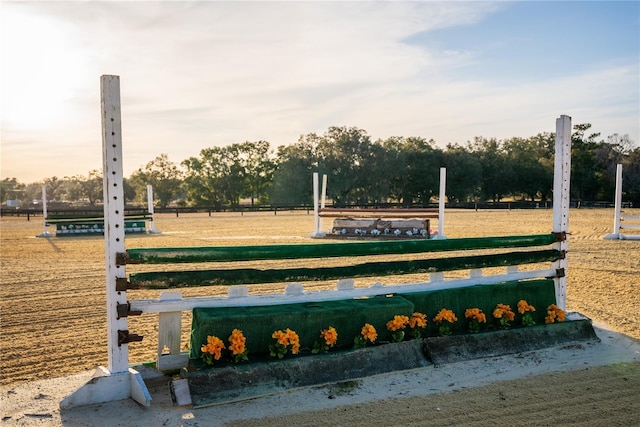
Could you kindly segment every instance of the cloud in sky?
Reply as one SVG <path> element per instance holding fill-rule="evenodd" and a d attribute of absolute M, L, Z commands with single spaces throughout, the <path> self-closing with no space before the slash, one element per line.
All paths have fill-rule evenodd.
<path fill-rule="evenodd" d="M 628 134 L 633 141 L 639 142 L 640 5 L 634 2 L 142 2 L 1 2 L 2 20 L 2 178 L 16 177 L 23 183 L 54 176 L 86 175 L 90 170 L 101 168 L 101 148 L 99 76 L 107 73 L 121 76 L 125 176 L 165 152 L 174 163 L 196 155 L 205 147 L 257 140 L 268 140 L 273 147 L 295 143 L 301 134 L 325 132 L 329 126 L 355 126 L 366 130 L 375 139 L 401 135 L 432 138 L 440 145 L 457 142 L 463 144 L 477 136 L 506 138 L 554 131 L 555 118 L 564 113 L 572 116 L 575 123 L 592 123 L 604 140 L 611 133 Z"/>

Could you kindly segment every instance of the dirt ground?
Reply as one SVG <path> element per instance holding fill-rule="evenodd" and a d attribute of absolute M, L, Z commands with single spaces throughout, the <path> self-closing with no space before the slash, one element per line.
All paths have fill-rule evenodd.
<path fill-rule="evenodd" d="M 104 276 L 104 243 L 101 237 L 35 238 L 43 231 L 42 218 L 4 217 L 0 219 L 0 260 L 2 271 L 0 279 L 0 385 L 12 387 L 26 382 L 75 374 L 107 363 Z M 580 313 L 615 331 L 640 340 L 640 273 L 640 241 L 603 241 L 602 236 L 612 231 L 613 209 L 573 209 L 570 214 L 569 259 L 567 286 L 567 309 Z M 223 214 L 157 215 L 155 227 L 164 233 L 158 236 L 140 235 L 127 236 L 126 248 L 139 247 L 228 245 L 308 242 L 313 228 L 313 216 L 303 212 L 280 212 L 247 214 L 229 213 Z M 535 210 L 491 211 L 447 210 L 444 227 L 446 237 L 494 236 L 544 233 L 551 232 L 552 210 Z M 638 364 L 629 364 L 624 369 L 604 368 L 576 374 L 575 379 L 563 380 L 564 394 L 578 394 L 576 411 L 591 410 L 602 415 L 631 405 L 638 412 L 638 401 L 602 406 L 608 399 L 601 396 L 595 401 L 584 398 L 592 386 L 600 391 L 604 377 L 615 387 L 634 385 L 628 396 L 637 396 L 640 381 Z M 502 408 L 527 406 L 532 411 L 553 410 L 554 406 L 536 406 L 539 399 L 516 394 L 501 391 L 516 385 L 489 385 L 472 399 L 461 391 L 455 396 L 471 400 L 470 405 L 498 404 Z M 371 422 L 371 412 L 403 413 L 402 425 L 429 425 L 410 408 L 419 403 L 401 400 L 349 409 L 351 425 L 382 425 Z M 154 360 L 157 335 L 157 314 L 130 318 L 129 331 L 146 336 L 143 342 L 129 345 L 131 362 Z M 426 404 L 454 415 L 435 424 L 458 425 L 467 405 L 454 408 L 448 403 L 452 396 L 447 397 L 431 396 Z M 158 291 L 133 291 L 131 298 L 157 297 Z M 183 344 L 188 342 L 189 313 L 184 313 Z M 189 289 L 183 291 L 183 295 L 211 294 L 211 290 Z M 540 380 L 556 387 L 558 379 L 551 375 Z M 538 391 L 544 394 L 544 383 Z"/>

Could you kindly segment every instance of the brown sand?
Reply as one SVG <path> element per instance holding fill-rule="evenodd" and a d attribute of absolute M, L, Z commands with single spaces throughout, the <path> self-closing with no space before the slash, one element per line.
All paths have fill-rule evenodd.
<path fill-rule="evenodd" d="M 1 337 L 0 348 L 1 386 L 13 387 L 25 382 L 74 374 L 106 363 L 104 272 L 104 245 L 101 237 L 35 239 L 42 230 L 41 218 L 4 218 L 0 219 L 0 260 L 2 267 L 0 282 Z M 527 401 L 530 385 L 521 387 L 500 383 L 480 390 L 471 397 L 463 391 L 451 395 L 431 396 L 421 403 L 412 399 L 393 400 L 348 409 L 348 424 L 377 425 L 372 420 L 387 420 L 380 414 L 402 413 L 402 425 L 429 425 L 415 405 L 441 408 L 435 415 L 448 416 L 434 419 L 437 425 L 457 424 L 477 408 L 530 408 L 513 412 L 555 411 L 556 393 L 575 395 L 572 402 L 556 403 L 565 411 L 570 409 L 576 416 L 586 411 L 597 426 L 598 421 L 629 406 L 638 411 L 638 401 L 628 402 L 618 395 L 613 396 L 620 406 L 611 405 L 611 397 L 602 397 L 606 387 L 613 393 L 624 384 L 630 396 L 638 396 L 638 365 L 631 364 L 616 368 L 605 368 L 567 374 L 561 381 L 553 375 L 540 377 L 543 385 Z M 638 311 L 640 284 L 640 241 L 604 241 L 601 236 L 611 231 L 613 213 L 611 209 L 571 210 L 570 225 L 567 307 L 615 330 L 640 340 L 640 315 Z M 280 212 L 275 216 L 271 213 L 198 215 L 158 215 L 155 227 L 164 233 L 159 236 L 127 236 L 127 247 L 227 245 L 273 243 L 299 243 L 307 241 L 313 227 L 312 215 Z M 444 234 L 453 237 L 529 234 L 550 232 L 552 211 L 548 210 L 512 211 L 447 211 Z M 130 319 L 129 331 L 145 336 L 145 342 L 130 344 L 130 361 L 153 360 L 157 333 L 157 316 L 145 315 Z M 156 297 L 158 292 L 136 291 L 131 298 Z M 189 313 L 184 313 L 183 344 L 187 342 Z M 183 291 L 184 295 L 201 295 L 211 290 L 192 289 Z M 482 419 L 503 419 L 499 413 L 483 414 Z M 542 399 L 546 390 L 555 389 L 553 399 Z M 315 425 L 301 421 L 292 425 Z M 470 403 L 455 403 L 459 397 Z M 596 390 L 599 397 L 594 400 L 591 396 Z M 515 388 L 521 391 L 505 392 Z M 609 377 L 617 379 L 604 382 Z"/>

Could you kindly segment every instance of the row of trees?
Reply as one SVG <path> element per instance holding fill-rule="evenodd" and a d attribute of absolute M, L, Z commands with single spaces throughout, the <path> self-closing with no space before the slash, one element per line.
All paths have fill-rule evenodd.
<path fill-rule="evenodd" d="M 442 149 L 434 141 L 419 137 L 395 137 L 374 141 L 364 130 L 353 127 L 331 127 L 323 134 L 309 133 L 300 137 L 296 144 L 278 147 L 275 152 L 267 141 L 237 143 L 222 147 L 203 148 L 197 157 L 191 157 L 176 165 L 164 153 L 134 172 L 125 182 L 125 196 L 128 202 L 145 204 L 147 184 L 152 184 L 157 205 L 163 208 L 171 204 L 201 206 L 238 205 L 244 199 L 252 204 L 295 205 L 312 202 L 312 172 L 328 175 L 328 198 L 338 204 L 360 204 L 393 202 L 405 204 L 424 204 L 439 193 L 439 167 L 447 167 L 447 195 L 450 201 L 499 201 L 509 196 L 517 200 L 551 200 L 553 181 L 554 133 L 544 133 L 528 138 L 516 137 L 500 141 L 478 137 L 465 145 L 451 144 Z M 640 202 L 640 148 L 634 148 L 628 136 L 611 135 L 604 142 L 597 133 L 588 134 L 591 124 L 577 124 L 572 135 L 572 174 L 571 191 L 573 200 L 612 200 L 615 186 L 615 169 L 617 162 L 624 165 L 625 200 Z M 45 179 L 41 183 L 22 184 L 13 179 L 2 180 L 1 199 L 19 198 L 25 201 L 40 198 L 41 185 L 46 185 L 49 199 L 72 201 L 83 200 L 92 205 L 102 200 L 102 174 L 95 170 L 84 176 Z"/>

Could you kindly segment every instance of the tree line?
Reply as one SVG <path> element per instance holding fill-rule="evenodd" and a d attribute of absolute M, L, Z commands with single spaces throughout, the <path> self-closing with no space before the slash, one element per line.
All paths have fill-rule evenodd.
<path fill-rule="evenodd" d="M 479 137 L 464 144 L 449 144 L 444 148 L 437 147 L 435 141 L 419 137 L 393 137 L 373 141 L 365 130 L 354 127 L 331 127 L 323 134 L 310 133 L 301 135 L 297 143 L 273 149 L 268 141 L 235 143 L 227 146 L 203 148 L 197 156 L 175 163 L 162 153 L 124 179 L 125 199 L 129 204 L 146 204 L 146 184 L 153 185 L 154 199 L 158 207 L 177 206 L 218 207 L 242 204 L 300 205 L 312 203 L 312 173 L 328 176 L 327 197 L 336 205 L 395 203 L 406 205 L 426 204 L 439 193 L 439 168 L 447 167 L 446 194 L 450 202 L 498 202 L 506 198 L 514 200 L 548 201 L 552 199 L 555 133 L 543 133 L 527 138 L 515 137 L 503 140 Z M 590 124 L 576 124 L 572 134 L 571 198 L 575 201 L 598 201 L 613 200 L 616 164 L 623 163 L 625 200 L 640 204 L 640 148 L 633 146 L 627 135 L 614 134 L 603 140 L 598 133 L 589 133 Z M 92 206 L 102 201 L 102 171 L 92 170 L 87 176 L 53 177 L 36 183 L 24 184 L 13 178 L 5 178 L 0 184 L 0 200 L 17 199 L 24 203 L 41 198 L 41 186 L 46 185 L 48 200 L 72 202 L 82 201 Z"/>

